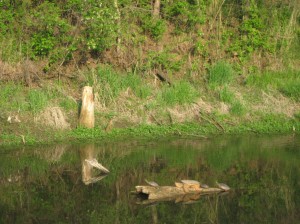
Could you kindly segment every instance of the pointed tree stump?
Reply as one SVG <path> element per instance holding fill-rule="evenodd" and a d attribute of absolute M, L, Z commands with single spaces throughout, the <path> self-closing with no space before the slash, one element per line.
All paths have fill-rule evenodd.
<path fill-rule="evenodd" d="M 82 101 L 79 119 L 79 126 L 89 128 L 94 128 L 95 119 L 94 116 L 94 101 L 93 88 L 88 86 L 84 86 L 86 87 L 83 87 L 82 96 Z"/>

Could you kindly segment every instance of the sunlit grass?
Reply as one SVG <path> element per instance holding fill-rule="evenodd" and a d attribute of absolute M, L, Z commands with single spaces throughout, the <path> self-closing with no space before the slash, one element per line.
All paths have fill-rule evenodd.
<path fill-rule="evenodd" d="M 259 74 L 253 74 L 248 77 L 246 81 L 246 83 L 248 86 L 260 88 L 264 90 L 272 89 L 276 89 L 281 92 L 285 95 L 295 100 L 299 101 L 300 99 L 300 71 L 296 71 L 286 70 L 288 71 L 275 72 L 267 71 L 263 73 Z"/>
<path fill-rule="evenodd" d="M 173 106 L 177 104 L 179 105 L 188 104 L 192 103 L 198 96 L 199 98 L 199 93 L 189 82 L 185 81 L 180 81 L 175 83 L 171 86 L 165 85 L 162 89 L 157 98 L 157 101 L 162 104 L 165 105 L 169 106 Z"/>
<path fill-rule="evenodd" d="M 245 106 L 240 102 L 241 101 L 236 100 L 232 103 L 232 105 L 230 109 L 230 111 L 232 114 L 240 116 L 245 114 L 246 110 Z"/>
<path fill-rule="evenodd" d="M 108 104 L 116 100 L 120 93 L 126 91 L 130 89 L 134 94 L 136 96 L 140 98 L 140 99 L 144 99 L 151 95 L 152 91 L 150 86 L 143 82 L 142 78 L 135 74 L 130 73 L 126 74 L 119 73 L 108 67 L 99 67 L 97 71 L 97 75 L 94 77 L 93 84 L 95 88 L 95 91 L 99 92 L 101 98 L 104 102 Z"/>
<path fill-rule="evenodd" d="M 219 93 L 219 97 L 221 101 L 226 103 L 230 103 L 230 104 L 234 102 L 235 97 L 233 93 L 233 92 L 230 91 L 226 85 L 225 87 L 220 90 Z"/>
<path fill-rule="evenodd" d="M 231 65 L 231 64 L 228 63 L 224 61 L 219 61 L 213 65 L 212 66 L 209 70 L 208 82 L 211 87 L 215 87 L 219 85 L 229 84 L 233 79 L 235 74 L 235 73 Z"/>

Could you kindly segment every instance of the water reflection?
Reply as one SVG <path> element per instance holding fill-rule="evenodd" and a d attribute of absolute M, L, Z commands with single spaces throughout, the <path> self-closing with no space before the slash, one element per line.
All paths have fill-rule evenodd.
<path fill-rule="evenodd" d="M 82 180 L 85 185 L 88 185 L 92 183 L 96 183 L 96 182 L 101 180 L 106 177 L 109 172 L 109 170 L 100 164 L 95 157 L 96 157 L 95 152 L 95 145 L 93 144 L 87 144 L 89 145 L 82 146 L 80 149 L 80 154 L 82 169 Z M 93 168 L 95 168 L 101 171 L 103 173 L 97 174 L 95 173 Z"/>
<path fill-rule="evenodd" d="M 208 139 L 161 139 L 149 142 L 143 141 L 126 141 L 114 143 L 99 143 L 84 145 L 71 144 L 51 146 L 40 148 L 23 147 L 19 149 L 0 149 L 0 223 L 296 223 L 300 218 L 300 136 L 253 136 L 221 136 Z M 227 196 L 214 195 L 196 197 L 183 197 L 176 200 L 159 202 L 154 205 L 144 204 L 138 205 L 135 197 L 130 194 L 134 187 L 142 183 L 145 179 L 154 180 L 163 185 L 171 185 L 176 181 L 187 179 L 195 179 L 214 187 L 216 179 L 226 183 L 233 189 Z M 99 170 L 92 165 L 96 164 L 95 159 L 110 169 L 110 174 L 103 179 Z"/>

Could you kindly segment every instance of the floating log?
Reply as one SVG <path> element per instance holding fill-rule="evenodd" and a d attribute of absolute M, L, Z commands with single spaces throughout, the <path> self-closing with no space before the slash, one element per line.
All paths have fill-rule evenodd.
<path fill-rule="evenodd" d="M 175 186 L 136 186 L 136 191 L 135 193 L 139 194 L 143 194 L 147 196 L 147 199 L 152 200 L 166 200 L 171 198 L 175 199 L 181 196 L 187 195 L 192 196 L 208 194 L 223 192 L 225 190 L 223 190 L 219 188 L 202 188 L 198 186 L 200 185 L 193 184 L 175 183 Z"/>
<path fill-rule="evenodd" d="M 79 119 L 79 126 L 85 127 L 88 128 L 94 128 L 94 124 L 95 120 L 94 115 L 94 101 L 93 88 L 88 86 L 84 86 L 86 87 L 83 87 L 82 96 L 82 101 Z"/>

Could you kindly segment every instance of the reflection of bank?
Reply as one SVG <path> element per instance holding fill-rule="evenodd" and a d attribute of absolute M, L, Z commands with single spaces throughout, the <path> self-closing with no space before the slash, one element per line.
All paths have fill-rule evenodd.
<path fill-rule="evenodd" d="M 95 182 L 99 181 L 105 177 L 109 172 L 109 170 L 100 164 L 95 157 L 94 150 L 94 144 L 89 144 L 91 145 L 87 145 L 80 148 L 80 153 L 82 168 L 82 180 L 84 184 L 88 185 Z M 95 169 L 92 168 L 95 168 L 100 171 L 100 173 L 95 172 Z"/>

